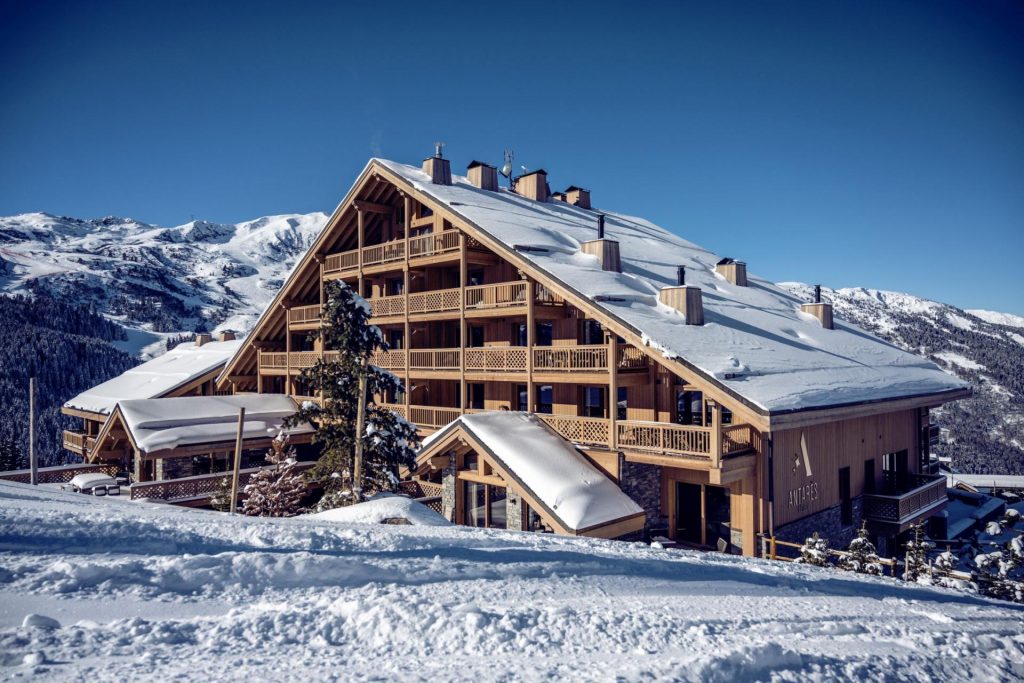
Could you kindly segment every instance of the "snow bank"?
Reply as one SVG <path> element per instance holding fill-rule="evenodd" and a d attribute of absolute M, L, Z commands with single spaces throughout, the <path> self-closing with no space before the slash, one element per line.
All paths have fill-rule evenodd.
<path fill-rule="evenodd" d="M 319 520 L 338 522 L 368 524 L 379 524 L 388 519 L 406 519 L 413 525 L 428 526 L 447 526 L 451 524 L 447 519 L 420 503 L 406 497 L 386 495 L 378 497 L 372 500 L 350 506 L 338 508 L 310 515 L 309 516 Z"/>
<path fill-rule="evenodd" d="M 118 505 L 84 496 L 0 481 L 0 666 L 4 677 L 59 681 L 336 679 L 367 680 L 706 680 L 1010 680 L 1024 673 L 1024 610 L 948 591 L 787 564 L 597 540 L 444 526 L 351 525 L 310 517 L 262 519 L 165 506 Z"/>

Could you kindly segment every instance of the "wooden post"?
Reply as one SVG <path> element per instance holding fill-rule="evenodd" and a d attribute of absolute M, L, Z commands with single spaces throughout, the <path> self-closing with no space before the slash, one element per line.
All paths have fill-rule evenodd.
<path fill-rule="evenodd" d="M 459 235 L 460 265 L 460 348 L 460 371 L 459 390 L 461 413 L 466 413 L 467 390 L 465 376 L 465 365 L 467 342 L 466 305 L 466 281 L 468 277 L 468 260 L 466 234 L 460 230 Z"/>
<path fill-rule="evenodd" d="M 33 486 L 38 484 L 38 465 L 35 444 L 35 434 L 36 430 L 35 421 L 35 407 L 36 379 L 34 376 L 29 378 L 29 453 L 30 475 L 30 482 Z"/>
<path fill-rule="evenodd" d="M 403 248 L 404 258 L 403 283 L 404 299 L 403 305 L 404 315 L 404 347 L 405 381 L 404 401 L 405 407 L 405 418 L 411 422 L 410 411 L 412 384 L 410 363 L 411 357 L 412 331 L 410 324 L 409 304 L 411 285 L 411 275 L 409 263 L 410 255 L 410 237 L 412 226 L 412 198 L 403 194 L 404 218 L 404 244 Z"/>
<path fill-rule="evenodd" d="M 233 467 L 231 491 L 230 511 L 231 515 L 236 513 L 237 504 L 238 488 L 244 430 L 245 408 L 240 406 L 239 411 L 235 450 L 234 466 Z"/>
<path fill-rule="evenodd" d="M 721 412 L 721 406 L 717 401 L 708 400 L 712 413 L 712 420 L 710 436 L 710 455 L 712 468 L 720 469 L 722 458 L 722 435 Z"/>
<path fill-rule="evenodd" d="M 607 329 L 608 339 L 609 388 L 608 406 L 609 416 L 609 448 L 615 450 L 617 446 L 617 409 L 618 405 L 617 396 L 618 392 L 617 363 L 618 350 L 617 337 L 613 331 Z"/>
<path fill-rule="evenodd" d="M 363 437 L 365 430 L 365 411 L 367 388 L 367 361 L 364 357 L 362 364 L 362 370 L 359 381 L 359 397 L 357 407 L 357 414 L 355 440 L 355 447 L 353 467 L 353 493 L 355 502 L 360 502 L 362 498 L 361 476 L 362 472 L 363 444 Z"/>
<path fill-rule="evenodd" d="M 533 398 L 534 394 L 533 378 L 534 356 L 535 332 L 535 310 L 536 284 L 533 280 L 527 279 L 527 313 L 526 317 L 527 373 L 526 381 L 527 393 L 527 411 L 532 412 L 534 408 Z"/>

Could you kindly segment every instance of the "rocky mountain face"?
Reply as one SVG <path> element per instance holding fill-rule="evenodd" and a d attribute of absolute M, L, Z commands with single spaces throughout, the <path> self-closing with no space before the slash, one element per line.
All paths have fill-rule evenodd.
<path fill-rule="evenodd" d="M 914 353 L 930 359 L 947 371 L 971 383 L 975 392 L 972 398 L 951 403 L 933 413 L 942 431 L 942 443 L 935 449 L 939 456 L 948 456 L 955 470 L 967 473 L 1024 474 L 1024 317 L 981 310 L 968 310 L 902 293 L 860 288 L 822 289 L 823 300 L 832 301 L 836 315 Z M 783 287 L 808 300 L 812 298 L 812 287 L 801 283 L 781 283 Z"/>
<path fill-rule="evenodd" d="M 167 339 L 202 328 L 247 331 L 284 282 L 299 257 L 306 251 L 328 220 L 324 213 L 271 216 L 233 225 L 198 221 L 167 228 L 116 217 L 86 220 L 36 213 L 0 218 L 0 291 L 42 295 L 41 302 L 52 300 L 81 305 L 120 324 L 126 330 L 125 340 L 102 341 L 134 355 L 162 353 Z M 939 454 L 950 457 L 954 468 L 967 472 L 1024 474 L 1024 318 L 1009 314 L 966 310 L 900 293 L 855 288 L 824 291 L 824 297 L 834 303 L 836 315 L 864 328 L 897 345 L 931 359 L 950 372 L 970 381 L 975 388 L 975 397 L 952 404 L 935 413 L 943 432 Z M 810 301 L 811 286 L 784 282 L 785 287 Z"/>
<path fill-rule="evenodd" d="M 203 329 L 227 328 L 243 331 L 248 329 L 281 286 L 298 257 L 305 252 L 327 221 L 326 213 L 266 217 L 233 225 L 198 221 L 166 228 L 117 217 L 87 220 L 36 213 L 0 218 L 0 288 L 6 291 L 45 294 L 57 299 L 90 305 L 125 326 L 129 332 L 124 348 L 137 352 L 150 344 L 155 352 L 163 335 Z"/>

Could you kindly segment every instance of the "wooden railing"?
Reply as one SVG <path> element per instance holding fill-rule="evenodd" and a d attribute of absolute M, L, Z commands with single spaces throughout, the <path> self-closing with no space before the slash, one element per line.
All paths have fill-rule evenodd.
<path fill-rule="evenodd" d="M 370 363 L 377 367 L 388 370 L 405 370 L 405 350 L 399 349 L 394 350 L 384 351 L 379 350 L 372 353 L 370 357 Z"/>
<path fill-rule="evenodd" d="M 410 370 L 456 370 L 460 369 L 461 349 L 419 349 L 410 351 Z"/>
<path fill-rule="evenodd" d="M 711 428 L 638 421 L 618 421 L 617 426 L 617 445 L 621 448 L 651 451 L 670 454 L 700 457 L 711 457 Z"/>
<path fill-rule="evenodd" d="M 590 345 L 588 346 L 535 347 L 533 351 L 533 364 L 535 371 L 544 372 L 564 372 L 606 370 L 608 366 L 608 347 L 603 345 Z"/>
<path fill-rule="evenodd" d="M 736 454 L 751 450 L 760 452 L 760 435 L 751 425 L 745 424 L 730 425 L 723 426 L 722 431 L 722 450 L 724 455 Z"/>
<path fill-rule="evenodd" d="M 369 299 L 368 301 L 371 311 L 371 316 L 380 318 L 383 317 L 401 315 L 405 313 L 405 295 L 394 295 Z"/>
<path fill-rule="evenodd" d="M 387 409 L 399 415 L 408 421 L 408 413 L 404 404 L 398 404 L 380 403 L 379 406 Z"/>
<path fill-rule="evenodd" d="M 605 445 L 609 444 L 610 426 L 610 421 L 602 418 L 591 418 L 575 416 L 566 416 L 543 414 L 537 415 L 555 431 L 565 438 L 575 443 L 595 445 Z"/>
<path fill-rule="evenodd" d="M 440 483 L 416 479 L 399 482 L 398 487 L 398 492 L 414 498 L 424 498 L 441 497 L 443 490 L 443 485 Z"/>
<path fill-rule="evenodd" d="M 95 438 L 88 436 L 83 432 L 71 430 L 63 430 L 63 448 L 82 455 L 86 455 L 95 445 Z"/>
<path fill-rule="evenodd" d="M 283 369 L 290 368 L 299 370 L 314 366 L 322 353 L 315 351 L 294 351 L 289 354 L 285 352 L 273 352 L 261 351 L 259 355 L 259 363 L 261 368 L 272 369 Z M 338 351 L 327 351 L 323 353 L 324 361 L 331 361 L 337 357 Z"/>
<path fill-rule="evenodd" d="M 904 492 L 895 494 L 864 494 L 863 499 L 863 514 L 868 519 L 881 522 L 902 523 L 946 499 L 946 477 L 939 475 L 912 475 L 911 484 L 912 488 Z"/>
<path fill-rule="evenodd" d="M 398 240 L 367 247 L 363 248 L 363 267 L 398 261 L 403 261 L 405 257 L 405 240 Z"/>
<path fill-rule="evenodd" d="M 527 369 L 528 351 L 526 347 L 474 347 L 465 349 L 465 365 L 467 371 L 525 372 Z"/>
<path fill-rule="evenodd" d="M 461 416 L 461 410 L 457 408 L 443 408 L 424 406 L 410 406 L 409 411 L 410 415 L 407 419 L 412 423 L 426 427 L 439 428 L 444 427 Z"/>
<path fill-rule="evenodd" d="M 42 484 L 49 483 L 68 483 L 78 474 L 89 473 L 102 473 L 113 477 L 119 472 L 119 466 L 115 464 L 106 465 L 100 464 L 83 464 L 77 464 L 37 468 L 37 482 Z M 31 472 L 27 469 L 22 470 L 10 470 L 0 472 L 0 480 L 22 483 L 31 483 Z"/>
<path fill-rule="evenodd" d="M 135 483 L 129 487 L 131 500 L 143 498 L 158 499 L 171 502 L 180 501 L 196 501 L 211 498 L 217 494 L 223 481 L 232 477 L 231 472 L 218 473 L 158 481 Z M 264 468 L 257 467 L 239 471 L 238 491 L 242 490 L 253 474 Z M 295 465 L 299 471 L 305 471 L 315 466 L 316 462 L 300 462 Z"/>
<path fill-rule="evenodd" d="M 618 369 L 623 370 L 635 370 L 646 369 L 648 366 L 648 358 L 644 351 L 638 348 L 630 346 L 620 346 L 618 349 Z"/>
<path fill-rule="evenodd" d="M 472 286 L 465 288 L 465 302 L 466 308 L 484 309 L 509 307 L 526 305 L 527 285 L 526 281 L 517 281 L 507 283 Z"/>
<path fill-rule="evenodd" d="M 459 250 L 459 230 L 448 230 L 438 233 L 433 233 L 411 238 L 409 242 L 409 254 L 410 258 L 422 257 L 438 255 Z"/>
<path fill-rule="evenodd" d="M 308 305 L 304 306 L 298 306 L 288 310 L 288 322 L 293 324 L 316 323 L 320 322 L 320 316 L 321 310 L 319 305 Z"/>
<path fill-rule="evenodd" d="M 352 250 L 350 251 L 327 255 L 324 264 L 324 269 L 325 273 L 330 273 L 350 270 L 358 268 L 359 260 L 359 250 Z"/>
<path fill-rule="evenodd" d="M 259 351 L 259 364 L 261 368 L 280 369 L 284 369 L 288 367 L 288 354 L 285 352 L 273 352 Z"/>
<path fill-rule="evenodd" d="M 408 300 L 409 314 L 418 314 L 460 310 L 460 291 L 457 287 L 453 289 L 439 290 L 410 294 Z"/>
<path fill-rule="evenodd" d="M 562 305 L 565 303 L 565 299 L 561 296 L 553 292 L 542 284 L 538 282 L 535 285 L 535 298 L 536 302 L 542 305 Z"/>

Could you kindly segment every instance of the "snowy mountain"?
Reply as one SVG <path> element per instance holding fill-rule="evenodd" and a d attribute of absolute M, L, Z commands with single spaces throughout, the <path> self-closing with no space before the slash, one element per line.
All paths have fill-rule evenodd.
<path fill-rule="evenodd" d="M 592 539 L 460 527 L 355 524 L 308 516 L 285 519 L 247 517 L 112 498 L 96 497 L 0 481 L 0 537 L 4 541 L 0 585 L 0 665 L 5 677 L 60 681 L 363 680 L 589 681 L 1010 680 L 1024 673 L 1023 612 L 1016 606 L 957 592 L 795 564 Z"/>
<path fill-rule="evenodd" d="M 129 339 L 121 346 L 134 352 L 161 340 L 162 335 L 193 331 L 199 327 L 247 330 L 277 291 L 298 257 L 304 253 L 328 220 L 324 213 L 272 216 L 235 224 L 221 224 L 199 221 L 166 228 L 118 217 L 84 220 L 33 212 L 0 219 L 0 289 L 9 292 L 49 293 L 56 298 L 90 304 L 129 329 Z"/>
<path fill-rule="evenodd" d="M 84 220 L 36 213 L 0 218 L 0 291 L 50 294 L 61 301 L 89 305 L 126 328 L 128 339 L 113 345 L 133 353 L 163 351 L 165 339 L 200 327 L 248 330 L 326 223 L 327 214 L 317 213 L 265 217 L 232 225 L 198 221 L 167 228 L 118 217 Z M 951 456 L 954 467 L 965 472 L 1024 474 L 1024 317 L 979 310 L 969 311 L 906 294 L 857 288 L 823 291 L 834 302 L 836 314 L 904 348 L 927 357 L 976 386 L 976 397 L 939 410 L 938 421 L 944 428 L 940 454 Z M 810 300 L 810 286 L 789 282 L 784 286 Z"/>
<path fill-rule="evenodd" d="M 938 455 L 950 457 L 953 468 L 964 473 L 1024 474 L 1024 318 L 1010 314 L 964 309 L 903 293 L 860 288 L 822 289 L 823 299 L 832 302 L 837 315 L 903 348 L 932 360 L 948 371 L 971 383 L 975 393 L 974 397 L 947 405 L 936 413 L 942 432 L 942 442 L 937 449 Z M 813 287 L 800 283 L 780 283 L 784 287 L 810 301 Z"/>

